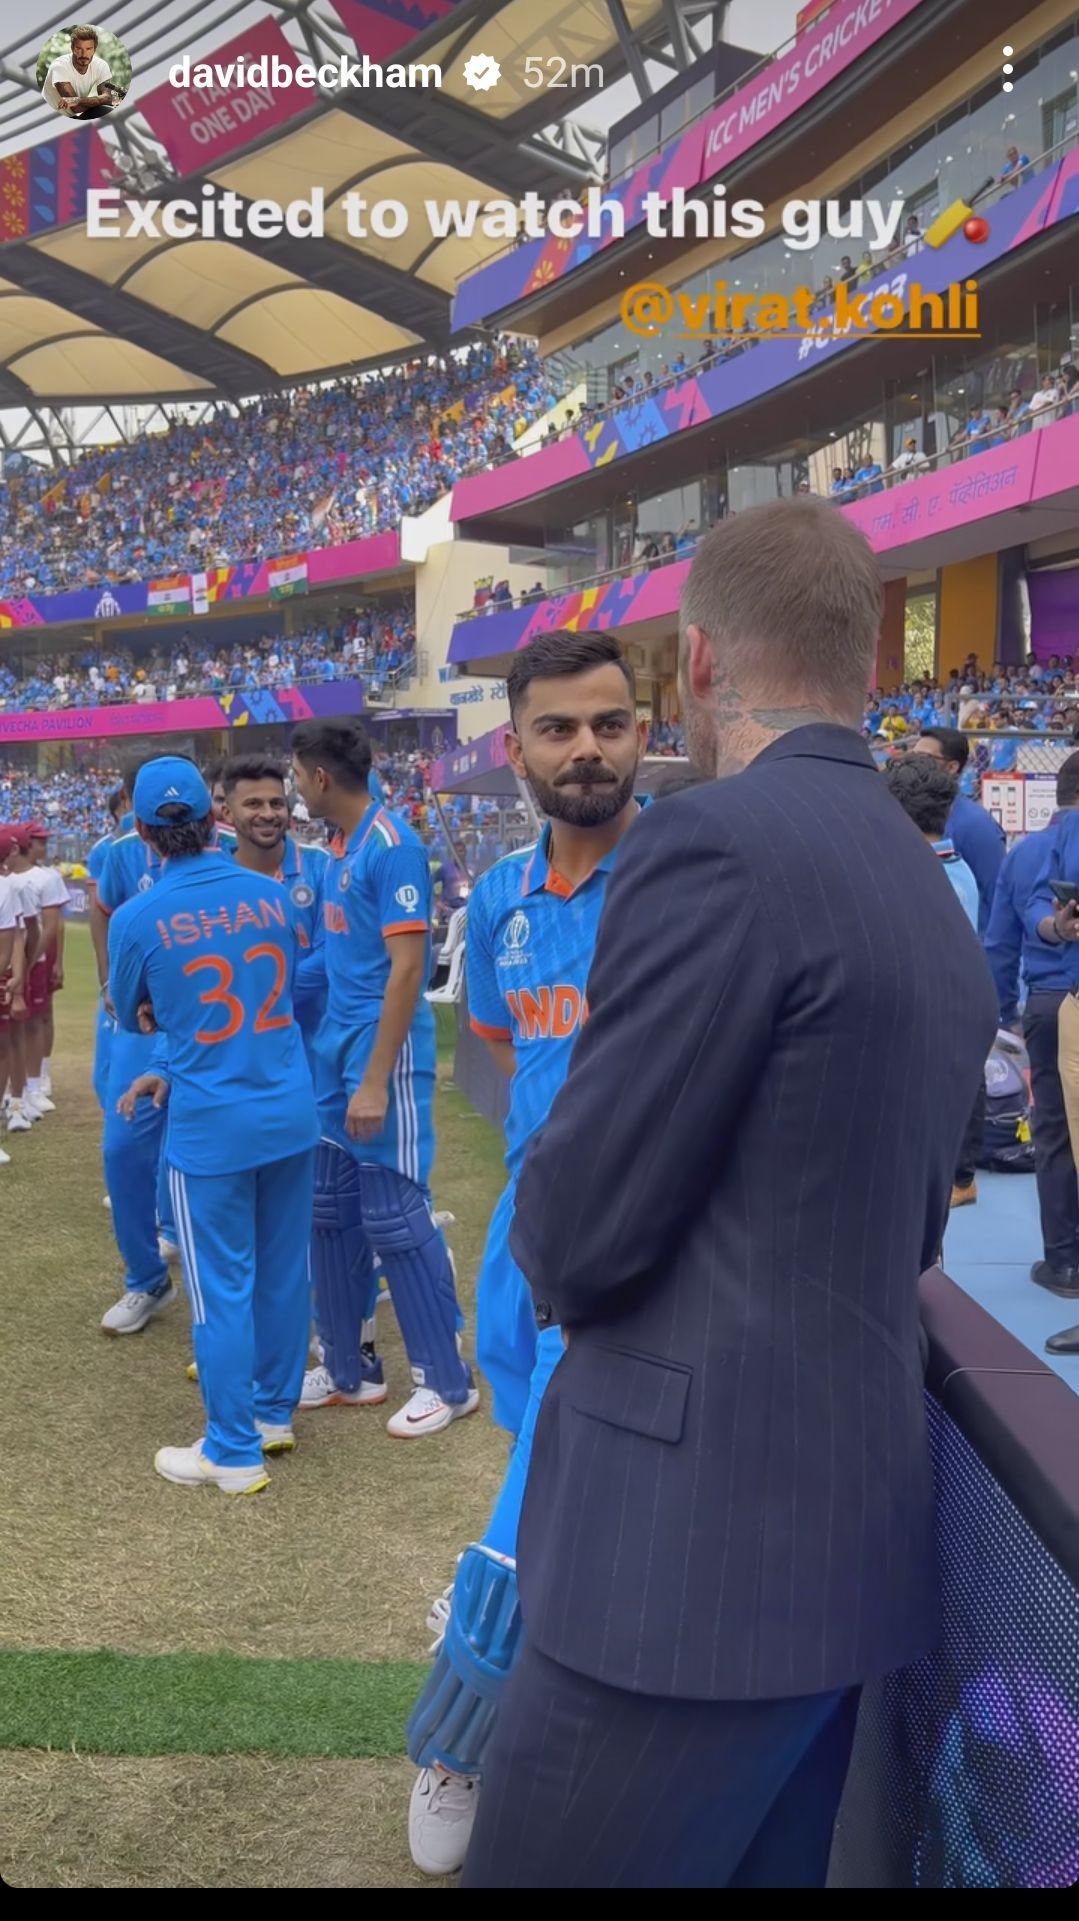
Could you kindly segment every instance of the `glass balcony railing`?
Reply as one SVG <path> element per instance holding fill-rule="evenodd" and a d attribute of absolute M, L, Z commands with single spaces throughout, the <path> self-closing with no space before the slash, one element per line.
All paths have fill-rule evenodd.
<path fill-rule="evenodd" d="M 1079 385 L 1032 412 L 1028 404 L 1016 418 L 999 420 L 973 435 L 961 430 L 946 449 L 932 457 L 918 453 L 912 464 L 894 465 L 862 483 L 854 479 L 826 495 L 842 508 L 860 499 L 882 494 L 941 469 L 952 466 L 1033 432 L 1043 430 L 1068 415 L 1079 415 Z M 684 528 L 678 535 L 642 536 L 646 547 L 618 566 L 556 584 L 538 585 L 516 595 L 491 596 L 480 606 L 475 605 L 456 614 L 455 625 L 544 600 L 564 598 L 635 574 L 653 571 L 691 559 L 701 538 L 720 520 L 731 516 L 724 511 L 702 528 Z M 814 490 L 804 483 L 798 493 L 811 494 Z"/>

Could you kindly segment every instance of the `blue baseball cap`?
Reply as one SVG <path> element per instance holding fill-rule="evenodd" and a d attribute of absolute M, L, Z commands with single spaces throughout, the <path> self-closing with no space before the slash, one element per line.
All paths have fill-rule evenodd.
<path fill-rule="evenodd" d="M 203 818 L 212 812 L 211 794 L 198 768 L 190 761 L 177 757 L 161 757 L 145 764 L 137 775 L 132 798 L 135 817 L 145 825 L 165 827 Z"/>

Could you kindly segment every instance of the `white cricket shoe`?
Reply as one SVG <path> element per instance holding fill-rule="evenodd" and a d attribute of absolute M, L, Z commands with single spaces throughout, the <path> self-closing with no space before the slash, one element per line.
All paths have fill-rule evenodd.
<path fill-rule="evenodd" d="M 417 1438 L 442 1431 L 453 1422 L 476 1411 L 479 1404 L 479 1392 L 474 1386 L 463 1403 L 451 1404 L 444 1402 L 435 1390 L 421 1384 L 416 1386 L 409 1400 L 387 1423 L 387 1430 L 394 1438 Z"/>
<path fill-rule="evenodd" d="M 256 1419 L 254 1425 L 261 1439 L 263 1454 L 279 1454 L 292 1451 L 295 1446 L 295 1436 L 290 1424 L 278 1424 L 262 1422 Z"/>
<path fill-rule="evenodd" d="M 179 1245 L 162 1234 L 159 1234 L 157 1243 L 160 1256 L 166 1263 L 179 1262 L 181 1253 Z"/>
<path fill-rule="evenodd" d="M 203 1453 L 205 1441 L 201 1438 L 188 1448 L 166 1447 L 159 1450 L 154 1457 L 154 1466 L 159 1475 L 172 1483 L 187 1487 L 215 1485 L 224 1493 L 235 1495 L 255 1494 L 270 1485 L 270 1478 L 263 1465 L 239 1466 L 222 1466 L 209 1461 Z"/>
<path fill-rule="evenodd" d="M 32 1118 L 26 1110 L 24 1101 L 12 1101 L 8 1109 L 6 1123 L 6 1130 L 9 1134 L 13 1133 L 28 1132 L 32 1130 Z"/>
<path fill-rule="evenodd" d="M 111 1211 L 112 1207 L 111 1197 L 107 1193 L 102 1196 L 102 1203 L 105 1208 Z"/>
<path fill-rule="evenodd" d="M 410 1851 L 415 1865 L 423 1873 L 434 1876 L 448 1875 L 459 1871 L 464 1865 L 478 1805 L 479 1783 L 475 1778 L 448 1774 L 440 1770 L 425 1769 L 420 1771 L 410 1797 L 408 1827 Z"/>
<path fill-rule="evenodd" d="M 370 1406 L 382 1404 L 388 1396 L 385 1382 L 362 1380 L 356 1392 L 348 1392 L 338 1388 L 328 1369 L 321 1365 L 305 1372 L 299 1407 L 302 1412 L 332 1406 Z"/>
<path fill-rule="evenodd" d="M 163 1287 L 153 1292 L 129 1290 L 103 1315 L 101 1323 L 102 1330 L 111 1335 L 124 1335 L 138 1332 L 175 1300 L 178 1290 L 174 1283 L 168 1280 Z"/>
<path fill-rule="evenodd" d="M 11 1156 L 2 1149 L 0 1149 L 0 1166 L 10 1164 Z"/>
<path fill-rule="evenodd" d="M 36 1098 L 27 1090 L 22 1097 L 22 1112 L 31 1123 L 35 1123 L 44 1118 L 44 1110 L 38 1106 Z"/>
<path fill-rule="evenodd" d="M 42 1088 L 38 1087 L 34 1089 L 29 1097 L 33 1107 L 40 1117 L 56 1111 L 56 1104 Z"/>

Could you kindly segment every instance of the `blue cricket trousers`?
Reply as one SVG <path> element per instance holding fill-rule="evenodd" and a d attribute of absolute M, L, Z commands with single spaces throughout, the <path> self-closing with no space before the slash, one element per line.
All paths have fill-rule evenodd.
<path fill-rule="evenodd" d="M 204 1453 L 209 1460 L 221 1466 L 258 1465 L 262 1460 L 260 1438 L 254 1422 L 287 1425 L 300 1398 L 308 1345 L 309 1323 L 308 1247 L 313 1205 L 314 1152 L 313 1148 L 256 1169 L 207 1175 L 188 1174 L 172 1166 L 168 1177 L 192 1313 L 194 1350 L 207 1419 Z"/>
<path fill-rule="evenodd" d="M 130 1291 L 154 1291 L 167 1281 L 167 1267 L 158 1249 L 158 1178 L 166 1127 L 166 1109 L 156 1109 L 148 1099 L 138 1101 L 132 1121 L 126 1121 L 117 1113 L 117 1103 L 136 1077 L 152 1070 L 153 1037 L 137 1036 L 118 1029 L 109 1044 L 108 1076 L 104 1104 L 103 1152 L 105 1181 L 111 1203 L 113 1232 L 126 1269 L 125 1286 Z"/>

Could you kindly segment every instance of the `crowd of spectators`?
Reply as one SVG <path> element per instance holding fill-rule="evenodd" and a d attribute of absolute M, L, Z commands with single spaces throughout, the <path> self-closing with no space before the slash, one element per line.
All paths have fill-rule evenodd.
<path fill-rule="evenodd" d="M 415 620 L 413 603 L 399 602 L 390 607 L 363 607 L 331 626 L 314 624 L 297 635 L 264 635 L 250 641 L 219 645 L 205 632 L 186 633 L 169 649 L 115 644 L 105 648 L 82 648 L 66 654 L 32 655 L 0 654 L 0 711 L 33 711 L 170 700 L 206 694 L 286 687 L 304 681 L 328 681 L 363 677 L 373 693 L 385 686 L 406 687 L 415 659 Z"/>
<path fill-rule="evenodd" d="M 76 852 L 85 853 L 112 825 L 107 799 L 119 780 L 118 770 L 103 760 L 103 764 L 43 774 L 33 773 L 16 766 L 0 764 L 0 821 L 44 820 L 62 840 L 61 850 L 68 859 Z"/>
<path fill-rule="evenodd" d="M 1045 428 L 1064 415 L 1079 411 L 1079 367 L 1068 361 L 1055 373 L 1047 373 L 1033 393 L 1027 394 L 1017 386 L 1009 391 L 1007 405 L 988 406 L 980 402 L 972 404 L 966 421 L 956 429 L 940 459 L 953 462 L 991 450 L 1032 431 Z M 914 435 L 908 435 L 895 459 L 885 469 L 870 452 L 857 466 L 833 466 L 830 496 L 842 502 L 884 492 L 887 486 L 914 479 L 933 464 Z M 811 492 L 808 482 L 799 491 Z"/>
<path fill-rule="evenodd" d="M 994 772 L 1007 772 L 1016 766 L 1020 735 L 1072 740 L 1079 730 L 1079 653 L 1072 657 L 1052 655 L 1042 663 L 1031 653 L 1022 664 L 981 666 L 973 654 L 942 683 L 932 679 L 908 681 L 887 691 L 879 686 L 867 700 L 862 731 L 868 742 L 885 749 L 910 746 L 927 728 L 948 726 L 1001 739 L 990 742 L 976 764 Z"/>
<path fill-rule="evenodd" d="M 512 451 L 516 440 L 556 399 L 531 346 L 494 340 L 444 360 L 418 360 L 385 373 L 253 400 L 235 412 L 222 403 L 208 420 L 173 421 L 166 432 L 85 453 L 60 470 L 9 455 L 0 497 L 0 597 L 59 592 L 223 566 L 350 540 L 399 526 L 402 515 L 420 513 L 463 476 Z"/>
<path fill-rule="evenodd" d="M 436 876 L 436 895 L 441 908 L 450 910 L 467 899 L 467 884 L 528 835 L 528 820 L 516 801 L 508 806 L 465 795 L 442 797 L 442 816 L 435 805 L 429 779 L 434 757 L 418 749 L 390 751 L 375 747 L 373 757 L 387 808 L 413 826 L 427 846 Z M 0 763 L 0 820 L 44 819 L 54 836 L 53 851 L 60 859 L 78 864 L 102 835 L 114 829 L 108 803 L 120 780 L 119 767 L 108 760 L 109 749 L 103 748 L 101 762 L 81 768 L 39 773 Z M 307 824 L 302 809 L 294 822 L 302 838 L 322 837 L 322 824 Z M 449 824 L 453 845 L 446 835 L 442 817 Z"/>

